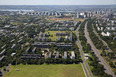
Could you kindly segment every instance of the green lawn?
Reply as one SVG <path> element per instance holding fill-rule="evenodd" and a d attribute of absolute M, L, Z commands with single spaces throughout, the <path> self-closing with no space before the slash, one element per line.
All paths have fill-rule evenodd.
<path fill-rule="evenodd" d="M 51 65 L 53 64 L 49 65 L 43 64 L 45 65 L 17 65 L 17 69 L 19 69 L 19 71 L 16 71 L 16 66 L 11 66 L 9 72 L 6 73 L 4 77 L 85 77 L 83 70 L 81 66 L 81 64 L 75 64 L 65 65 L 61 64 Z"/>
<path fill-rule="evenodd" d="M 59 33 L 64 32 L 69 32 L 70 34 L 70 31 L 46 31 L 46 34 L 49 35 L 50 33 L 49 39 L 51 39 L 53 41 L 57 41 L 58 37 L 57 35 L 56 37 L 56 33 L 59 32 Z M 74 32 L 75 34 L 75 31 L 71 31 Z M 63 38 L 65 38 L 64 36 Z"/>
<path fill-rule="evenodd" d="M 51 41 L 56 41 L 58 37 L 57 35 L 56 37 L 56 33 L 59 32 L 63 32 L 61 31 L 48 31 L 46 32 L 48 36 L 48 34 L 50 34 L 49 39 L 53 40 Z"/>

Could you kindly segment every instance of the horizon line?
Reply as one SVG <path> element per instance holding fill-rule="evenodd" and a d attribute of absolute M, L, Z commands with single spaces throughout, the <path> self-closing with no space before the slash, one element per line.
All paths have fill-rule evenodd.
<path fill-rule="evenodd" d="M 0 6 L 39 6 L 39 5 L 16 5 L 14 4 L 14 5 L 0 5 Z M 50 5 L 46 5 L 46 6 L 75 6 L 75 5 L 51 5 L 51 4 Z M 116 4 L 103 4 L 103 5 L 116 5 Z M 93 5 L 91 4 L 93 7 L 94 5 L 98 5 L 99 6 L 99 5 L 102 5 L 102 4 L 93 4 Z M 88 5 L 82 5 L 82 6 L 88 6 Z M 40 6 L 45 6 L 45 5 L 40 5 Z M 78 5 L 81 6 L 81 5 Z M 76 6 L 77 6 L 77 5 Z"/>

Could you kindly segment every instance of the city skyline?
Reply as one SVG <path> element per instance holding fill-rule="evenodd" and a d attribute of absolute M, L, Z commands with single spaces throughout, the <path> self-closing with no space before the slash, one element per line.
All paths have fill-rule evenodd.
<path fill-rule="evenodd" d="M 38 0 L 19 0 L 21 1 L 17 0 L 0 0 L 0 5 L 109 5 L 116 4 L 116 0 L 101 0 L 103 1 L 99 0 L 42 0 L 44 1 Z"/>
<path fill-rule="evenodd" d="M 60 77 L 112 77 L 116 77 L 116 0 L 0 0 L 0 77 Z"/>

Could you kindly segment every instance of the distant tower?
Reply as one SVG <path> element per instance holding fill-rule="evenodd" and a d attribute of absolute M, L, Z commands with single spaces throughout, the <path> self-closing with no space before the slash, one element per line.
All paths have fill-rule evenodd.
<path fill-rule="evenodd" d="M 19 12 L 20 15 L 22 13 L 20 9 Z"/>
<path fill-rule="evenodd" d="M 55 16 L 58 16 L 58 14 L 59 13 L 55 12 Z"/>
<path fill-rule="evenodd" d="M 48 12 L 48 16 L 50 16 L 50 12 Z"/>
<path fill-rule="evenodd" d="M 52 12 L 52 17 L 54 14 L 54 12 Z"/>
<path fill-rule="evenodd" d="M 84 15 L 84 19 L 85 18 L 88 16 Z"/>
<path fill-rule="evenodd" d="M 63 16 L 62 15 L 59 11 L 59 16 Z"/>
<path fill-rule="evenodd" d="M 79 13 L 77 11 L 77 16 L 75 17 L 79 18 Z"/>

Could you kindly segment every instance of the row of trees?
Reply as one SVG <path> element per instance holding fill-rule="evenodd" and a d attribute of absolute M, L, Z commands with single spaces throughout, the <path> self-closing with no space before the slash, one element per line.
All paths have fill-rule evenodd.
<path fill-rule="evenodd" d="M 89 57 L 89 62 L 90 60 L 89 65 L 93 67 L 91 71 L 92 71 L 93 74 L 99 77 L 112 77 L 112 75 L 110 75 L 104 72 L 104 70 L 105 70 L 103 65 L 99 64 L 99 60 L 97 56 L 96 58 L 96 54 L 95 56 L 94 52 L 89 53 L 93 56 Z"/>
<path fill-rule="evenodd" d="M 79 38 L 81 42 L 82 48 L 83 46 L 83 50 L 86 54 L 87 53 L 91 51 L 91 47 L 90 44 L 87 43 L 87 38 L 86 40 L 84 32 L 85 24 L 87 20 L 85 20 L 81 25 L 79 31 Z"/>
<path fill-rule="evenodd" d="M 87 39 L 85 37 L 84 30 L 85 24 L 88 20 L 88 23 L 90 26 L 89 22 L 90 24 L 90 19 L 89 19 L 85 21 L 84 21 L 81 26 L 79 32 L 80 32 L 79 35 L 80 37 L 79 38 L 81 41 L 81 43 L 83 47 L 84 52 L 86 53 L 90 53 L 92 55 L 88 58 L 89 60 L 89 65 L 93 67 L 91 70 L 93 74 L 94 75 L 100 77 L 112 77 L 112 76 L 105 73 L 104 70 L 105 70 L 103 65 L 99 64 L 98 56 L 97 58 L 95 54 L 93 53 L 95 52 L 91 52 L 91 48 L 90 44 L 87 43 Z M 92 33 L 92 32 L 91 31 L 91 33 Z"/>
<path fill-rule="evenodd" d="M 87 28 L 89 33 L 89 35 L 92 41 L 96 47 L 97 49 L 101 49 L 104 48 L 103 45 L 102 41 L 100 40 L 99 39 L 93 31 L 92 26 L 92 24 L 94 20 L 90 20 L 92 19 L 89 20 L 87 26 L 88 24 Z"/>
<path fill-rule="evenodd" d="M 110 67 L 115 68 L 116 68 L 115 64 L 110 60 L 113 59 L 115 56 L 114 52 L 108 52 L 104 51 L 108 48 L 107 47 L 103 45 L 102 41 L 100 40 L 99 39 L 93 31 L 93 30 L 92 26 L 93 28 L 92 23 L 94 23 L 94 20 L 89 20 L 88 25 L 88 29 L 90 37 L 92 40 L 92 41 L 96 47 L 98 49 L 102 50 L 101 55 L 102 56 L 104 56 L 107 60 L 109 63 Z"/>
<path fill-rule="evenodd" d="M 24 64 L 24 65 L 28 64 L 32 65 L 33 64 L 39 65 L 44 64 L 73 64 L 73 63 L 77 64 L 83 61 L 81 60 L 75 59 L 71 60 L 73 59 L 64 59 L 60 58 L 56 59 L 54 58 L 50 58 L 46 59 L 42 58 L 43 59 L 19 59 L 21 60 L 13 59 L 14 60 L 10 63 L 13 65 L 14 65 L 18 64 L 16 65 L 20 64 Z"/>

